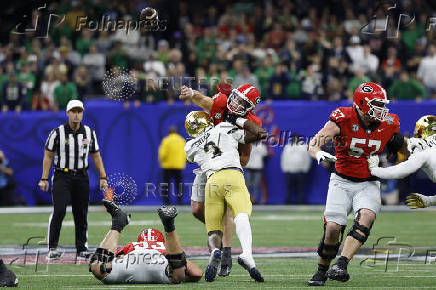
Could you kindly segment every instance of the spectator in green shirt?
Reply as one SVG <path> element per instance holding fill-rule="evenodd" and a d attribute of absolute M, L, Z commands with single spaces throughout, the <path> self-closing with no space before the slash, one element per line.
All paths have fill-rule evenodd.
<path fill-rule="evenodd" d="M 71 82 L 68 81 L 67 75 L 64 72 L 60 77 L 61 82 L 54 90 L 55 107 L 54 110 L 56 111 L 61 110 L 65 110 L 68 102 L 73 99 L 77 99 L 78 95 L 77 94 L 77 89 L 75 84 Z"/>
<path fill-rule="evenodd" d="M 76 49 L 79 54 L 83 57 L 83 55 L 89 52 L 89 49 L 92 44 L 94 44 L 94 40 L 90 37 L 92 37 L 92 35 L 91 31 L 87 29 L 83 29 L 82 31 L 82 35 L 77 39 L 76 44 Z"/>
<path fill-rule="evenodd" d="M 255 74 L 258 80 L 260 87 L 261 96 L 267 96 L 268 90 L 269 81 L 272 76 L 273 76 L 274 72 L 274 68 L 271 61 L 271 58 L 264 58 L 261 65 L 255 72 Z"/>
<path fill-rule="evenodd" d="M 9 81 L 9 77 L 4 71 L 2 66 L 0 66 L 0 105 L 2 105 L 3 95 L 3 90 L 4 84 L 8 82 Z"/>
<path fill-rule="evenodd" d="M 403 71 L 400 75 L 400 80 L 395 81 L 389 90 L 389 94 L 392 99 L 405 100 L 414 100 L 418 99 L 426 98 L 426 91 L 423 85 L 422 85 L 416 80 L 410 78 L 407 71 Z"/>
<path fill-rule="evenodd" d="M 366 82 L 371 82 L 370 77 L 369 79 L 366 75 L 365 77 L 363 70 L 360 68 L 356 70 L 355 75 L 349 82 L 348 84 L 347 93 L 349 100 L 352 100 L 352 97 L 354 92 L 359 85 Z"/>
<path fill-rule="evenodd" d="M 23 104 L 25 109 L 30 109 L 31 107 L 33 95 L 33 90 L 35 86 L 36 78 L 34 74 L 30 71 L 30 65 L 26 63 L 22 63 L 21 67 L 20 72 L 18 75 L 18 81 L 21 82 L 26 89 L 25 100 L 24 98 Z"/>

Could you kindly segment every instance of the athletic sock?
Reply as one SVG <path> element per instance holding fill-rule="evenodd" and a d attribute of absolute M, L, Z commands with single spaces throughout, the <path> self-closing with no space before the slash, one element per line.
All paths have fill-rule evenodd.
<path fill-rule="evenodd" d="M 323 272 L 327 272 L 329 267 L 329 265 L 318 264 L 318 271 Z"/>
<path fill-rule="evenodd" d="M 345 268 L 346 268 L 349 262 L 348 258 L 344 256 L 340 256 L 337 261 L 338 264 L 341 265 L 345 266 Z"/>
<path fill-rule="evenodd" d="M 223 247 L 223 255 L 222 253 L 223 258 L 231 258 L 231 247 Z"/>
<path fill-rule="evenodd" d="M 234 219 L 236 227 L 236 232 L 241 244 L 242 249 L 243 253 L 242 252 L 241 256 L 248 265 L 250 269 L 256 266 L 252 254 L 252 235 L 251 228 L 248 215 L 247 213 L 239 213 Z"/>

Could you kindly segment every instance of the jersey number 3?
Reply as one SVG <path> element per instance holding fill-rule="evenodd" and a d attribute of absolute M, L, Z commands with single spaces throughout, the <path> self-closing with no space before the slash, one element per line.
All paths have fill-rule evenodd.
<path fill-rule="evenodd" d="M 218 146 L 212 141 L 210 141 L 204 145 L 204 151 L 207 153 L 211 151 L 211 149 L 213 154 L 212 158 L 214 158 L 218 156 L 221 156 L 222 152 Z"/>
<path fill-rule="evenodd" d="M 375 147 L 375 148 L 372 152 L 371 150 L 370 156 L 377 152 L 380 148 L 381 146 L 381 142 L 380 140 L 366 139 L 352 138 L 350 145 L 350 150 L 348 153 L 349 156 L 352 156 L 356 158 L 360 158 L 364 153 L 364 149 L 356 146 L 357 144 L 366 145 L 366 143 L 368 147 Z"/>

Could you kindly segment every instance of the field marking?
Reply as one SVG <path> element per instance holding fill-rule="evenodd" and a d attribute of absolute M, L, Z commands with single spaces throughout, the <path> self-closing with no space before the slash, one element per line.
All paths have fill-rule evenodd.
<path fill-rule="evenodd" d="M 93 275 L 91 274 L 74 274 L 70 275 L 64 274 L 39 274 L 41 275 L 35 274 L 21 274 L 23 275 L 18 275 L 16 276 L 23 277 L 93 277 Z M 262 276 L 267 277 L 286 277 L 303 278 L 307 277 L 311 278 L 312 274 L 265 274 Z M 436 278 L 436 276 L 434 275 L 420 275 L 422 276 L 410 275 L 398 276 L 393 273 L 388 273 L 392 275 L 393 276 L 386 276 L 386 278 Z M 248 274 L 233 274 L 229 276 L 236 277 L 247 277 L 250 275 Z M 373 273 L 367 273 L 365 274 L 357 274 L 351 276 L 366 276 L 375 274 Z M 375 273 L 378 274 L 385 274 L 383 273 Z"/>
<path fill-rule="evenodd" d="M 48 224 L 48 220 L 47 222 L 33 222 L 35 223 L 21 222 L 13 223 L 12 226 L 17 227 L 42 227 L 47 228 Z M 159 224 L 160 220 L 141 220 L 137 221 L 132 221 L 128 224 L 131 225 L 135 226 L 152 225 Z M 89 221 L 88 224 L 90 226 L 109 226 L 113 225 L 111 221 Z M 74 221 L 72 220 L 67 220 L 62 223 L 62 226 L 73 227 L 74 227 Z"/>

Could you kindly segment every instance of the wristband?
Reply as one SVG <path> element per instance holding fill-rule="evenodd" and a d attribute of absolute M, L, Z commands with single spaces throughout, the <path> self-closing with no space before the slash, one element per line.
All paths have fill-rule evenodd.
<path fill-rule="evenodd" d="M 106 175 L 105 177 L 100 177 L 100 180 L 107 180 L 107 179 Z"/>
<path fill-rule="evenodd" d="M 194 95 L 194 92 L 192 88 L 188 88 L 190 89 L 190 97 L 191 99 Z"/>
<path fill-rule="evenodd" d="M 247 120 L 247 119 L 239 117 L 239 118 L 236 119 L 236 125 L 237 125 L 242 128 L 243 128 L 244 124 Z"/>
<path fill-rule="evenodd" d="M 47 181 L 49 180 L 45 178 L 41 178 L 40 181 Z"/>

